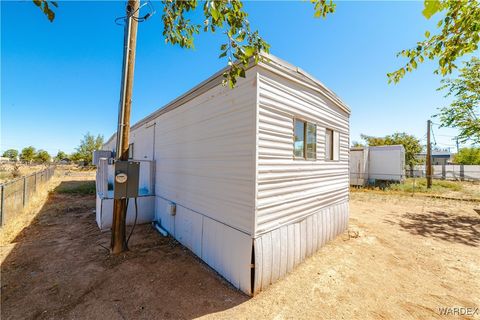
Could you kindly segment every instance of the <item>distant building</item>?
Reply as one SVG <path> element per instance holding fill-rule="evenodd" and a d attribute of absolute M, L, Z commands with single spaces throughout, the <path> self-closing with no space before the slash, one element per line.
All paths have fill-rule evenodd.
<path fill-rule="evenodd" d="M 442 165 L 451 164 L 453 161 L 453 156 L 451 152 L 446 150 L 432 150 L 432 165 Z M 426 152 L 421 152 L 423 153 L 418 153 L 416 156 L 417 159 L 421 159 L 425 160 L 426 158 Z"/>
<path fill-rule="evenodd" d="M 381 146 L 352 147 L 350 150 L 350 159 L 349 163 L 350 169 L 350 185 L 361 186 L 368 184 L 402 182 L 405 178 L 405 150 L 403 145 L 384 145 Z"/>
<path fill-rule="evenodd" d="M 0 163 L 4 163 L 12 161 L 11 160 L 11 159 L 7 157 L 0 157 Z"/>

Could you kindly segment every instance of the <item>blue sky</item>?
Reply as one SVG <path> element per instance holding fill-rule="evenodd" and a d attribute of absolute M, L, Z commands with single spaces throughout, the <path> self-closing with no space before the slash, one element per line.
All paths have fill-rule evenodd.
<path fill-rule="evenodd" d="M 59 150 L 72 152 L 78 144 L 84 133 L 103 134 L 107 140 L 116 128 L 120 84 L 123 38 L 123 29 L 113 21 L 124 14 L 124 2 L 60 2 L 55 21 L 51 23 L 30 1 L 1 1 L 1 150 L 32 145 L 54 154 Z M 439 85 L 440 77 L 433 74 L 435 63 L 425 63 L 415 72 L 407 75 L 399 85 L 388 85 L 386 73 L 399 67 L 404 61 L 395 57 L 396 52 L 414 45 L 421 38 L 426 30 L 434 31 L 436 20 L 428 21 L 421 14 L 424 2 L 337 2 L 337 12 L 326 19 L 314 19 L 311 5 L 307 2 L 252 2 L 245 3 L 252 26 L 259 29 L 265 40 L 270 43 L 273 54 L 302 68 L 319 79 L 340 96 L 351 108 L 351 140 L 358 140 L 361 133 L 372 135 L 383 135 L 395 132 L 407 132 L 423 139 L 426 129 L 426 120 L 435 113 L 437 108 L 448 103 L 436 89 Z M 157 13 L 154 17 L 139 26 L 132 115 L 132 124 L 189 89 L 223 67 L 227 62 L 217 58 L 223 38 L 220 34 L 202 34 L 196 38 L 194 51 L 166 45 L 162 37 L 161 14 Z M 452 129 L 434 129 L 438 146 L 455 146 L 451 138 L 457 131 Z M 157 11 L 161 12 L 161 4 L 154 3 Z"/>

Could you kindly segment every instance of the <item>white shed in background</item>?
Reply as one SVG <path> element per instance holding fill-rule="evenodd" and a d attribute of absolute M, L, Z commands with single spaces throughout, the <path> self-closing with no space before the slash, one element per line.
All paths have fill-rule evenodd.
<path fill-rule="evenodd" d="M 180 242 L 245 293 L 252 295 L 284 276 L 303 260 L 346 229 L 348 221 L 349 108 L 331 91 L 318 81 L 300 69 L 272 56 L 267 56 L 268 61 L 249 66 L 245 78 L 239 79 L 235 90 L 221 85 L 224 69 L 191 90 L 132 126 L 131 139 L 131 155 L 134 160 L 151 161 L 154 165 L 145 174 L 154 177 L 144 196 L 155 198 L 152 207 L 145 198 L 144 217 L 150 216 Z M 104 174 L 99 174 L 97 184 L 105 193 L 96 195 L 104 200 L 109 192 L 108 183 L 112 178 L 107 165 Z M 115 146 L 115 135 L 105 144 L 104 149 L 113 150 Z M 97 215 L 111 216 L 111 205 L 107 214 L 97 204 Z M 177 211 L 171 210 L 174 203 Z"/>
<path fill-rule="evenodd" d="M 405 178 L 405 151 L 403 145 L 387 145 L 383 146 L 355 147 L 350 148 L 350 185 L 362 186 L 368 184 L 374 184 L 380 182 L 402 182 Z"/>

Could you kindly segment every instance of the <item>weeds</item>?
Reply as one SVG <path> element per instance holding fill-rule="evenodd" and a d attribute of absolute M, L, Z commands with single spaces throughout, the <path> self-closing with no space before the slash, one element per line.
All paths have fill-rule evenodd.
<path fill-rule="evenodd" d="M 452 191 L 462 191 L 463 187 L 460 183 L 451 181 L 441 180 L 432 180 L 432 188 L 428 189 L 427 184 L 426 178 L 418 178 L 414 179 L 409 177 L 404 183 L 400 184 L 393 184 L 388 187 L 389 190 L 396 191 L 409 192 L 411 193 L 413 189 L 417 192 L 426 193 L 442 193 Z"/>
<path fill-rule="evenodd" d="M 55 193 L 65 194 L 78 195 L 94 195 L 96 191 L 95 181 L 70 181 L 66 182 L 63 182 L 57 187 L 54 190 Z"/>

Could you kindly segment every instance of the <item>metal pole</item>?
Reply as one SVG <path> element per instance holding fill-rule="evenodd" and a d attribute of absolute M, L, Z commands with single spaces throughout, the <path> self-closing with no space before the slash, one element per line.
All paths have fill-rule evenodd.
<path fill-rule="evenodd" d="M 427 120 L 427 143 L 426 162 L 426 168 L 427 188 L 431 188 L 432 182 L 432 173 L 431 154 L 431 144 L 430 140 L 431 126 L 431 120 Z"/>
<path fill-rule="evenodd" d="M 136 42 L 138 23 L 139 0 L 129 0 L 126 7 L 126 19 L 124 43 L 123 72 L 121 91 L 121 98 L 119 108 L 115 160 L 128 160 L 128 154 L 130 127 L 130 115 L 133 86 L 134 71 Z M 112 228 L 111 241 L 111 250 L 113 254 L 118 254 L 127 250 L 126 241 L 126 199 L 114 199 Z"/>
<path fill-rule="evenodd" d="M 26 187 L 27 183 L 26 181 L 26 177 L 24 177 L 23 180 L 23 207 L 25 207 L 26 203 Z"/>
<path fill-rule="evenodd" d="M 1 186 L 0 187 L 0 221 L 0 226 L 3 226 L 4 209 L 4 190 L 5 186 L 3 185 Z"/>

